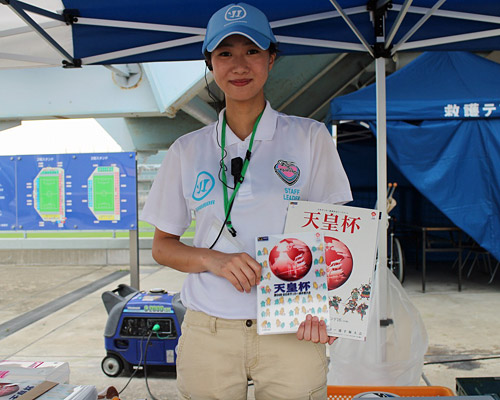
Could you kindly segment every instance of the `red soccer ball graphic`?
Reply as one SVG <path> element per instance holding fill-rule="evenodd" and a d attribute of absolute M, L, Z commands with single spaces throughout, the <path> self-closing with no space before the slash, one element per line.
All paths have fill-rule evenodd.
<path fill-rule="evenodd" d="M 288 238 L 280 241 L 271 251 L 269 255 L 269 262 L 272 272 L 279 278 L 286 281 L 295 281 L 304 277 L 309 271 L 312 264 L 312 255 L 310 249 L 303 241 L 293 238 Z"/>
<path fill-rule="evenodd" d="M 351 253 L 348 247 L 342 242 L 337 239 L 326 236 L 324 237 L 325 243 L 325 259 L 327 266 L 327 277 L 328 289 L 332 290 L 337 288 L 344 284 L 352 273 L 353 261 Z"/>

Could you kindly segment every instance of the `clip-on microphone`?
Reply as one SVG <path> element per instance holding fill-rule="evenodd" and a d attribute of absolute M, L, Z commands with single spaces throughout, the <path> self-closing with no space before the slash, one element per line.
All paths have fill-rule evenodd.
<path fill-rule="evenodd" d="M 235 158 L 231 159 L 231 175 L 233 175 L 234 179 L 234 185 L 236 188 L 236 184 L 240 181 L 241 177 L 241 174 L 243 166 L 243 160 L 240 156 Z"/>

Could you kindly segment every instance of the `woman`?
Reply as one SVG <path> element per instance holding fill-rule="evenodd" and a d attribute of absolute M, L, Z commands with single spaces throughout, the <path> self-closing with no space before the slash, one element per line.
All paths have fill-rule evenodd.
<path fill-rule="evenodd" d="M 276 59 L 276 41 L 265 15 L 259 10 L 247 4 L 239 3 L 226 6 L 214 14 L 208 24 L 202 51 L 217 84 L 224 94 L 226 106 L 216 123 L 181 137 L 171 146 L 154 182 L 141 218 L 156 226 L 152 254 L 158 263 L 188 273 L 180 296 L 187 308 L 178 349 L 177 368 L 177 384 L 181 398 L 198 399 L 247 399 L 247 380 L 254 380 L 256 399 L 293 399 L 326 398 L 326 371 L 325 343 L 331 343 L 336 339 L 327 336 L 325 324 L 308 315 L 296 334 L 257 336 L 256 331 L 256 286 L 260 280 L 261 267 L 254 258 L 256 236 L 283 232 L 290 189 L 298 199 L 331 203 L 344 203 L 351 200 L 349 184 L 330 136 L 322 123 L 308 119 L 283 115 L 273 110 L 264 95 L 264 86 Z M 196 216 L 196 230 L 193 248 L 182 244 L 178 239 L 190 224 L 192 211 Z"/>

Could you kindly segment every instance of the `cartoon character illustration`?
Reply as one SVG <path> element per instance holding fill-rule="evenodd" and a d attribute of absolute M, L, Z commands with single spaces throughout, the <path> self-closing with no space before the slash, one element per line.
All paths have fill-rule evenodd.
<path fill-rule="evenodd" d="M 369 284 L 362 284 L 361 287 L 361 295 L 360 293 L 361 298 L 367 299 L 370 298 L 371 286 L 371 284 L 367 283 Z"/>
<path fill-rule="evenodd" d="M 352 313 L 354 313 L 357 307 L 357 302 L 354 300 L 350 299 L 344 309 L 344 315 L 349 311 Z"/>
<path fill-rule="evenodd" d="M 338 313 L 339 305 L 342 300 L 339 296 L 333 296 L 329 298 L 329 306 L 334 308 L 337 313 Z"/>
<path fill-rule="evenodd" d="M 356 301 L 359 299 L 360 293 L 358 288 L 353 288 L 351 292 L 351 298 Z"/>
<path fill-rule="evenodd" d="M 364 303 L 363 303 L 359 305 L 356 310 L 360 315 L 361 316 L 361 320 L 363 320 L 363 318 L 366 314 L 366 310 L 368 309 L 368 305 Z"/>

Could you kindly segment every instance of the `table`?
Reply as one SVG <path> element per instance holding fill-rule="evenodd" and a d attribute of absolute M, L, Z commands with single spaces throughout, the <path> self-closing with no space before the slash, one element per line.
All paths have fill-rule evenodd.
<path fill-rule="evenodd" d="M 462 232 L 460 228 L 456 227 L 420 227 L 422 235 L 422 292 L 425 293 L 426 273 L 426 254 L 434 252 L 454 252 L 458 253 L 458 290 L 461 291 L 462 285 Z M 429 237 L 428 233 L 441 233 L 443 232 L 448 233 L 448 238 L 442 237 L 440 241 L 434 241 Z M 454 233 L 457 233 L 458 240 L 455 240 Z"/>

